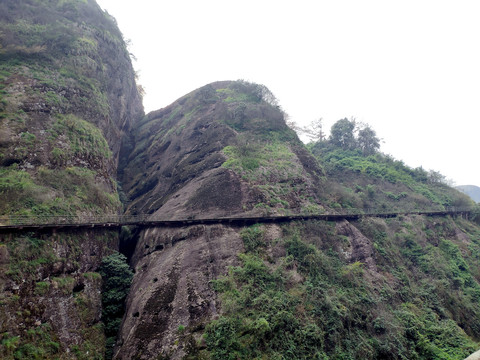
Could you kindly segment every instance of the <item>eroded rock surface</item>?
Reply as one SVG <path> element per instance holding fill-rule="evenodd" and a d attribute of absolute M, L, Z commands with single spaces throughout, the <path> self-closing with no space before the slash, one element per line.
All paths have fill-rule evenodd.
<path fill-rule="evenodd" d="M 149 219 L 191 219 L 254 215 L 318 210 L 321 196 L 322 171 L 316 160 L 303 148 L 295 134 L 286 126 L 283 114 L 278 107 L 267 102 L 262 94 L 263 87 L 242 82 L 218 82 L 203 87 L 185 96 L 166 108 L 148 114 L 133 134 L 126 148 L 130 148 L 128 160 L 123 165 L 124 188 L 130 200 L 127 212 L 149 214 Z M 135 355 L 142 359 L 149 359 L 159 354 L 174 359 L 181 359 L 192 345 L 202 348 L 201 339 L 205 326 L 221 312 L 221 305 L 209 282 L 228 272 L 228 267 L 239 262 L 237 255 L 243 251 L 243 242 L 239 235 L 241 228 L 216 225 L 200 225 L 181 228 L 151 229 L 140 231 L 131 261 L 136 271 L 127 304 L 127 311 L 121 330 L 115 355 L 116 359 L 129 359 Z M 285 254 L 285 248 L 275 245 L 269 251 L 273 259 Z M 273 225 L 268 233 L 279 236 L 281 230 Z"/>
<path fill-rule="evenodd" d="M 336 223 L 336 230 L 338 234 L 346 237 L 348 242 L 342 251 L 346 258 L 350 262 L 359 262 L 365 265 L 370 271 L 377 272 L 376 264 L 374 258 L 374 250 L 372 241 L 365 236 L 353 225 L 345 220 L 340 222 Z"/>
<path fill-rule="evenodd" d="M 121 213 L 122 208 L 117 191 L 116 176 L 120 148 L 124 134 L 144 113 L 130 58 L 121 34 L 114 20 L 100 8 L 94 0 L 80 1 L 47 1 L 1 0 L 0 5 L 0 165 L 0 216 L 24 216 L 30 221 L 45 221 L 53 216 L 96 217 L 105 214 Z M 105 340 L 101 316 L 101 277 L 96 271 L 103 257 L 118 249 L 118 232 L 88 230 L 68 231 L 61 229 L 56 234 L 46 231 L 37 233 L 21 231 L 0 234 L 0 357 L 5 359 L 22 358 L 100 358 L 105 354 Z"/>
<path fill-rule="evenodd" d="M 236 228 L 220 225 L 197 225 L 184 228 L 151 229 L 143 232 L 134 255 L 133 261 L 135 275 L 127 305 L 127 311 L 119 337 L 120 345 L 115 357 L 119 359 L 150 359 L 157 355 L 170 356 L 174 359 L 180 359 L 185 353 L 185 348 L 191 340 L 198 341 L 206 323 L 217 315 L 219 305 L 215 294 L 209 282 L 226 273 L 228 267 L 237 264 L 237 254 L 243 250 L 243 244 Z"/>

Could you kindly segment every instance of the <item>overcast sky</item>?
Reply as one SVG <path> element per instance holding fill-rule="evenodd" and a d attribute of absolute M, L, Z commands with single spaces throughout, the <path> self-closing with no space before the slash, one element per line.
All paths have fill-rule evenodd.
<path fill-rule="evenodd" d="M 131 40 L 130 50 L 137 59 L 134 66 L 146 91 L 144 105 L 147 112 L 164 107 L 193 90 L 214 81 L 243 79 L 266 85 L 275 95 L 292 120 L 304 125 L 321 117 L 327 130 L 340 118 L 353 117 L 370 125 L 384 141 L 381 150 L 412 167 L 422 166 L 426 169 L 439 171 L 458 185 L 469 184 L 480 185 L 480 169 L 477 161 L 478 131 L 480 124 L 480 0 L 404 0 L 400 1 L 382 0 L 311 0 L 286 1 L 254 0 L 231 1 L 223 0 L 97 0 L 100 5 L 116 18 L 124 37 Z"/>

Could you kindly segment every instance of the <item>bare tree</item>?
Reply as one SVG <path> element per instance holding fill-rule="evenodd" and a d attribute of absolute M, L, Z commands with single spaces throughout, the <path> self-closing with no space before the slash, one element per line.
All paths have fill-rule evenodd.
<path fill-rule="evenodd" d="M 286 124 L 289 128 L 293 130 L 298 134 L 302 133 L 302 129 L 300 126 L 300 125 L 290 118 L 288 114 L 284 113 L 284 117 Z"/>
<path fill-rule="evenodd" d="M 323 130 L 323 118 L 319 118 L 317 119 L 312 121 L 308 126 L 301 128 L 300 127 L 301 134 L 302 133 L 308 137 L 312 142 L 316 142 L 325 140 L 326 136 Z"/>

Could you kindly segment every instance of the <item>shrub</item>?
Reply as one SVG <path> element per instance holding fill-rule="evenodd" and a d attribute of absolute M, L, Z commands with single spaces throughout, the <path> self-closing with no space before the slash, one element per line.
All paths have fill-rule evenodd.
<path fill-rule="evenodd" d="M 258 225 L 254 225 L 254 226 L 247 228 L 241 231 L 240 235 L 244 243 L 245 249 L 248 252 L 253 251 L 259 247 L 264 245 L 263 238 L 264 231 L 262 227 Z"/>

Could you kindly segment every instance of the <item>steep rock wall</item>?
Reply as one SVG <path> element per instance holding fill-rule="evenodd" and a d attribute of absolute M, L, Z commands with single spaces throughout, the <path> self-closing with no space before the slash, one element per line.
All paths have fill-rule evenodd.
<path fill-rule="evenodd" d="M 127 310 L 119 337 L 119 345 L 115 358 L 122 359 L 140 358 L 147 359 L 161 354 L 180 358 L 185 355 L 190 343 L 200 341 L 205 325 L 218 314 L 219 303 L 210 283 L 225 272 L 228 267 L 238 263 L 236 256 L 243 248 L 243 244 L 238 234 L 238 230 L 227 226 L 195 226 L 184 228 L 153 229 L 142 233 L 135 252 L 135 276 L 127 303 Z"/>
<path fill-rule="evenodd" d="M 122 212 L 117 189 L 116 174 L 121 142 L 125 132 L 143 116 L 143 109 L 126 45 L 113 19 L 101 10 L 94 0 L 82 1 L 56 1 L 4 0 L 0 5 L 0 216 L 23 216 L 41 221 L 50 216 L 92 216 Z M 105 349 L 100 304 L 101 280 L 96 271 L 103 257 L 118 248 L 118 233 L 109 231 L 59 231 L 55 234 L 46 232 L 30 233 L 20 232 L 0 235 L 1 262 L 0 281 L 0 330 L 2 346 L 0 352 L 1 358 L 102 358 Z"/>
<path fill-rule="evenodd" d="M 315 159 L 306 151 L 294 132 L 286 126 L 283 114 L 276 105 L 267 102 L 262 91 L 271 95 L 263 86 L 241 82 L 230 82 L 226 81 L 207 85 L 181 98 L 168 107 L 148 114 L 135 130 L 122 178 L 125 192 L 129 199 L 128 212 L 154 214 L 154 218 L 186 216 L 214 216 L 237 213 L 281 212 L 282 206 L 302 210 L 319 202 L 322 171 Z"/>
<path fill-rule="evenodd" d="M 203 87 L 185 96 L 166 108 L 148 114 L 135 130 L 130 144 L 129 157 L 123 167 L 123 182 L 125 191 L 130 200 L 126 212 L 148 214 L 150 219 L 177 219 L 242 215 L 257 215 L 295 211 L 312 211 L 320 208 L 321 198 L 322 171 L 315 159 L 305 150 L 296 136 L 286 125 L 283 114 L 271 100 L 267 89 L 258 85 L 241 82 L 217 82 Z M 221 313 L 221 306 L 210 282 L 227 274 L 229 266 L 240 264 L 237 255 L 245 250 L 240 234 L 243 227 L 211 225 L 182 228 L 153 229 L 141 231 L 137 236 L 137 245 L 131 259 L 135 274 L 127 305 L 127 311 L 119 336 L 115 358 L 126 359 L 136 356 L 146 360 L 157 354 L 179 360 L 201 345 L 205 326 Z"/>
<path fill-rule="evenodd" d="M 367 218 L 352 222 L 311 221 L 252 226 L 204 225 L 142 230 L 130 241 L 137 243 L 130 260 L 135 273 L 114 356 L 118 359 L 159 357 L 172 359 L 279 358 L 305 359 L 316 358 L 445 358 L 466 356 L 474 350 L 480 333 L 475 319 L 480 310 L 477 299 L 480 288 L 477 267 L 480 248 L 478 225 L 463 219 L 405 216 L 392 219 Z M 327 179 L 320 165 L 286 126 L 281 111 L 265 87 L 243 82 L 217 82 L 198 89 L 165 108 L 148 114 L 135 130 L 124 150 L 123 183 L 129 201 L 127 211 L 133 214 L 146 214 L 148 219 L 179 219 L 319 212 L 351 207 L 349 200 L 357 194 Z M 358 193 L 374 181 L 369 176 L 346 172 L 345 184 L 357 184 Z M 409 205 L 424 204 L 425 198 L 414 194 L 419 189 L 426 193 L 427 184 L 409 189 Z M 380 195 L 387 194 L 390 185 L 377 180 L 375 186 Z"/>

